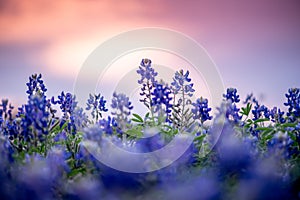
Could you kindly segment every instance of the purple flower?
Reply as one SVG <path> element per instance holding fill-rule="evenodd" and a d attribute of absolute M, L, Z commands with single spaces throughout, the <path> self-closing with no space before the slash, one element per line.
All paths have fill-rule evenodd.
<path fill-rule="evenodd" d="M 49 113 L 47 110 L 47 101 L 45 96 L 35 95 L 31 95 L 29 98 L 28 102 L 25 106 L 25 109 L 24 116 L 21 120 L 22 131 L 22 135 L 27 139 L 31 139 L 35 138 L 34 131 L 38 134 L 37 136 L 39 140 L 43 140 L 43 135 L 47 135 L 48 133 L 48 121 Z"/>
<path fill-rule="evenodd" d="M 175 76 L 173 79 L 173 82 L 171 83 L 174 94 L 183 93 L 184 93 L 190 96 L 191 97 L 195 91 L 193 88 L 193 83 L 189 83 L 191 82 L 191 79 L 187 76 L 189 76 L 189 71 L 185 71 L 187 72 L 185 74 L 183 70 L 178 71 L 180 72 L 176 71 Z"/>
<path fill-rule="evenodd" d="M 264 116 L 264 117 L 269 119 L 270 117 L 270 113 L 269 109 L 265 106 L 263 105 L 259 105 L 257 104 L 252 111 L 253 116 L 253 120 L 256 120 L 263 116 Z"/>
<path fill-rule="evenodd" d="M 157 82 L 155 78 L 157 75 L 157 74 L 151 66 L 151 60 L 147 59 L 143 59 L 137 71 L 137 73 L 141 75 L 141 79 L 139 80 L 138 81 L 139 84 L 142 84 L 141 91 L 140 96 L 141 94 L 142 99 L 140 99 L 140 102 L 143 102 L 146 107 L 151 111 L 152 117 L 153 115 L 153 111 L 151 107 L 152 101 L 152 96 L 151 94 L 155 85 Z"/>
<path fill-rule="evenodd" d="M 44 94 L 47 90 L 47 88 L 46 88 L 42 79 L 42 75 L 41 74 L 37 75 L 38 74 L 34 74 L 29 77 L 29 82 L 27 83 L 26 84 L 28 88 L 29 89 L 25 92 L 29 95 L 29 97 L 34 94 L 36 93 L 40 93 L 41 95 L 45 95 Z"/>
<path fill-rule="evenodd" d="M 240 101 L 239 96 L 238 94 L 237 96 L 237 89 L 233 88 L 229 88 L 228 87 L 227 92 L 226 94 L 223 94 L 223 97 L 227 100 L 229 100 L 233 103 L 238 103 Z"/>
<path fill-rule="evenodd" d="M 226 118 L 236 123 L 240 121 L 242 117 L 242 116 L 239 115 L 239 108 L 237 108 L 236 103 L 240 102 L 239 95 L 237 95 L 237 89 L 233 88 L 228 88 L 226 94 L 223 94 L 223 98 L 224 97 L 226 102 L 222 103 L 221 107 L 219 108 L 218 109 L 220 113 L 221 114 L 225 114 Z"/>
<path fill-rule="evenodd" d="M 115 110 L 110 113 L 114 116 L 114 117 L 118 125 L 121 129 L 121 130 L 125 130 L 130 122 L 130 121 L 128 118 L 130 115 L 133 108 L 132 104 L 129 100 L 129 97 L 122 93 L 118 94 L 115 92 L 114 91 L 113 95 L 111 107 Z"/>
<path fill-rule="evenodd" d="M 67 127 L 69 132 L 73 134 L 76 134 L 78 128 L 82 128 L 87 122 L 87 117 L 83 111 L 83 109 L 77 107 L 78 102 L 76 101 L 76 97 L 70 93 L 67 93 L 61 92 L 61 95 L 58 96 L 58 100 L 56 101 L 52 96 L 51 102 L 54 104 L 59 104 L 60 108 L 63 113 L 63 118 L 62 116 L 60 124 L 61 128 L 66 122 L 68 122 L 68 126 Z"/>
<path fill-rule="evenodd" d="M 291 88 L 287 91 L 289 92 L 285 95 L 287 99 L 287 102 L 283 104 L 286 106 L 288 106 L 288 110 L 287 115 L 288 116 L 290 121 L 293 122 L 297 120 L 295 119 L 300 117 L 300 88 Z"/>
<path fill-rule="evenodd" d="M 154 113 L 161 112 L 168 114 L 171 113 L 172 104 L 170 102 L 172 99 L 172 97 L 170 97 L 171 92 L 168 86 L 161 84 L 156 84 L 155 88 L 152 94 L 153 95 L 152 100 L 152 105 L 151 105 L 154 109 Z"/>
<path fill-rule="evenodd" d="M 71 93 L 67 93 L 65 94 L 62 90 L 61 95 L 58 96 L 58 100 L 56 102 L 52 96 L 51 102 L 54 104 L 59 104 L 60 106 L 61 111 L 65 114 L 64 115 L 72 114 L 72 113 L 77 105 L 77 102 L 75 100 L 75 95 L 74 97 Z"/>
<path fill-rule="evenodd" d="M 140 64 L 139 69 L 138 68 L 137 73 L 141 75 L 141 79 L 139 80 L 138 81 L 139 84 L 146 83 L 144 82 L 149 82 L 153 84 L 156 83 L 155 77 L 157 76 L 157 72 L 155 72 L 153 68 L 151 66 L 151 60 L 147 59 L 143 59 Z"/>
<path fill-rule="evenodd" d="M 198 120 L 203 124 L 205 121 L 213 119 L 211 118 L 213 117 L 209 115 L 209 113 L 211 110 L 212 109 L 208 107 L 208 100 L 204 98 L 200 97 L 202 98 L 198 98 L 195 103 L 192 103 L 193 106 L 192 111 L 193 115 L 193 119 Z"/>
<path fill-rule="evenodd" d="M 299 155 L 299 150 L 292 139 L 290 137 L 287 132 L 283 133 L 284 132 L 278 132 L 268 141 L 267 145 L 269 150 L 270 155 L 283 154 L 281 155 L 285 158 L 291 158 L 292 155 Z"/>
<path fill-rule="evenodd" d="M 83 109 L 78 107 L 76 107 L 74 111 L 70 117 L 71 123 L 73 127 L 73 128 L 76 132 L 78 128 L 82 128 L 86 126 L 88 122 L 88 118 L 86 114 L 85 114 Z"/>
<path fill-rule="evenodd" d="M 285 123 L 286 119 L 285 121 L 284 115 L 284 111 L 281 111 L 279 107 L 277 110 L 277 107 L 275 107 L 271 110 L 270 111 L 270 116 L 273 122 L 281 123 Z"/>
<path fill-rule="evenodd" d="M 118 129 L 118 125 L 115 119 L 109 116 L 108 115 L 107 120 L 105 119 L 100 119 L 98 123 L 100 126 L 103 132 L 105 132 L 105 133 L 110 135 L 114 133 L 114 129 L 115 130 L 119 133 L 121 133 L 119 127 Z"/>
<path fill-rule="evenodd" d="M 247 103 L 251 102 L 251 101 L 253 98 L 253 93 L 249 94 L 246 96 L 245 102 L 244 100 L 243 104 L 247 104 Z"/>
<path fill-rule="evenodd" d="M 96 142 L 100 142 L 102 137 L 103 129 L 102 129 L 98 126 L 91 126 L 93 127 L 85 128 L 84 131 L 84 139 L 86 140 L 90 140 Z"/>
<path fill-rule="evenodd" d="M 195 91 L 193 88 L 193 83 L 189 83 L 191 82 L 191 78 L 189 78 L 189 71 L 184 72 L 181 68 L 181 70 L 175 72 L 175 76 L 173 77 L 173 81 L 171 84 L 171 89 L 173 93 L 173 106 L 172 108 L 173 112 L 171 118 L 170 116 L 170 120 L 173 124 L 173 126 L 177 128 L 181 131 L 183 131 L 183 129 L 190 128 L 191 124 L 194 122 L 190 119 L 192 119 L 193 113 L 191 113 L 190 109 L 190 105 L 192 102 L 190 98 L 192 97 Z"/>
<path fill-rule="evenodd" d="M 96 95 L 97 94 L 93 95 L 90 94 L 87 104 L 86 110 L 92 110 L 91 115 L 92 113 L 93 118 L 96 118 L 96 121 L 103 116 L 101 112 L 106 112 L 109 110 L 105 107 L 106 101 L 105 99 L 104 101 L 104 97 L 100 94 Z"/>
<path fill-rule="evenodd" d="M 9 102 L 8 99 L 3 99 L 1 100 L 0 109 L 0 117 L 5 120 L 8 118 L 11 122 L 12 118 L 12 111 L 14 107 L 10 104 L 7 103 Z"/>

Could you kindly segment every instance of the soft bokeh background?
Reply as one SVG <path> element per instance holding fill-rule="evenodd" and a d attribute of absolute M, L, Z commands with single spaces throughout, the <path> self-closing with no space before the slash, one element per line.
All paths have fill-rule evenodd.
<path fill-rule="evenodd" d="M 280 105 L 284 102 L 284 94 L 289 87 L 300 87 L 300 2 L 296 0 L 235 0 L 223 1 L 211 0 L 207 1 L 149 0 L 142 1 L 134 0 L 123 1 L 119 0 L 63 0 L 59 1 L 45 0 L 30 0 L 26 1 L 10 0 L 0 0 L 0 98 L 9 98 L 17 105 L 26 101 L 25 86 L 29 75 L 36 72 L 43 74 L 48 88 L 48 96 L 57 95 L 61 90 L 72 91 L 74 82 L 82 64 L 90 53 L 99 45 L 106 40 L 119 33 L 137 28 L 150 27 L 158 27 L 172 29 L 183 33 L 193 38 L 206 49 L 218 67 L 224 82 L 225 87 L 237 87 L 242 98 L 248 93 L 252 92 L 269 106 Z M 136 63 L 137 67 L 141 58 L 137 58 Z M 122 66 L 126 69 L 126 63 Z"/>

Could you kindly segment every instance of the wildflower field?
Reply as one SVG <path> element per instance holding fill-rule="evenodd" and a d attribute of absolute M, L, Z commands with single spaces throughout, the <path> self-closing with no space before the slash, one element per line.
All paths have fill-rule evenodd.
<path fill-rule="evenodd" d="M 131 113 L 134 106 L 127 94 L 114 92 L 111 102 L 107 102 L 105 97 L 100 94 L 91 94 L 87 99 L 85 108 L 80 108 L 74 94 L 63 91 L 56 97 L 48 97 L 46 86 L 40 73 L 30 76 L 27 85 L 28 100 L 20 108 L 14 108 L 6 98 L 2 99 L 0 106 L 0 193 L 1 199 L 152 199 L 300 199 L 300 88 L 290 88 L 285 95 L 286 103 L 277 107 L 266 107 L 251 94 L 242 99 L 235 88 L 228 88 L 223 96 L 223 102 L 216 108 L 211 108 L 207 98 L 194 96 L 194 85 L 197 81 L 190 78 L 189 71 L 180 70 L 175 73 L 171 84 L 157 79 L 157 73 L 151 65 L 151 60 L 143 58 L 137 71 L 141 78 L 137 81 L 140 86 L 140 102 L 147 110 L 147 114 Z M 216 114 L 211 114 L 214 109 Z"/>

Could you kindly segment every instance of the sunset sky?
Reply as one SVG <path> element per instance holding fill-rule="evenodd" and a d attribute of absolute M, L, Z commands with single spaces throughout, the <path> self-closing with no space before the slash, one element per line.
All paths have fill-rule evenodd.
<path fill-rule="evenodd" d="M 14 0 L 0 0 L 0 98 L 9 98 L 17 105 L 26 101 L 26 83 L 29 75 L 33 73 L 42 73 L 48 89 L 48 96 L 57 95 L 63 90 L 72 92 L 74 82 L 82 65 L 90 53 L 104 41 L 120 33 L 143 27 L 156 27 L 169 29 L 180 32 L 192 38 L 205 48 L 217 66 L 224 83 L 225 87 L 237 87 L 242 97 L 248 93 L 252 92 L 266 104 L 272 106 L 276 104 L 283 107 L 284 93 L 291 87 L 300 87 L 300 2 L 296 0 L 235 0 L 223 1 L 211 0 L 207 1 L 151 0 L 140 1 L 136 0 L 85 0 L 63 0 L 59 1 L 43 0 L 22 1 Z M 137 67 L 142 57 L 136 56 L 136 60 L 131 60 Z M 111 81 L 117 81 L 117 77 L 112 73 Z M 154 63 L 163 63 L 163 61 L 153 60 Z M 121 70 L 126 71 L 126 62 Z M 174 63 L 175 68 L 179 67 L 178 63 Z"/>

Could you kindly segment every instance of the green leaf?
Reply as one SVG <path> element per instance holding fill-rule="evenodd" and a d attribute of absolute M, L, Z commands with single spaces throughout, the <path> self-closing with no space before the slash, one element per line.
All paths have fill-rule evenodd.
<path fill-rule="evenodd" d="M 252 104 L 248 103 L 247 105 L 246 114 L 248 115 L 250 112 L 252 108 Z"/>
<path fill-rule="evenodd" d="M 145 116 L 146 120 L 149 116 L 150 114 L 148 111 Z"/>
<path fill-rule="evenodd" d="M 297 142 L 297 138 L 296 135 L 291 132 L 288 132 L 288 134 L 293 141 Z"/>
<path fill-rule="evenodd" d="M 271 121 L 267 118 L 261 118 L 263 119 L 258 119 L 253 122 L 256 124 L 262 122 Z"/>
<path fill-rule="evenodd" d="M 165 128 L 170 129 L 168 130 L 172 129 L 172 126 L 166 125 L 168 124 L 163 124 L 162 127 Z"/>
<path fill-rule="evenodd" d="M 267 141 L 271 139 L 273 136 L 274 135 L 270 134 L 268 135 L 263 139 Z"/>
<path fill-rule="evenodd" d="M 139 123 L 143 123 L 141 121 L 135 118 L 132 118 L 131 121 Z"/>
<path fill-rule="evenodd" d="M 138 137 L 138 138 L 142 136 L 143 135 L 142 131 L 143 127 L 141 126 L 134 126 L 133 128 L 126 131 L 126 134 L 134 138 Z"/>
<path fill-rule="evenodd" d="M 298 124 L 294 123 L 287 123 L 280 125 L 285 128 L 288 127 L 294 127 Z"/>
<path fill-rule="evenodd" d="M 257 130 L 263 130 L 263 131 L 260 135 L 262 139 L 262 140 L 266 141 L 272 138 L 273 137 L 273 133 L 275 133 L 274 129 L 270 127 L 258 127 Z"/>
<path fill-rule="evenodd" d="M 242 107 L 240 113 L 244 115 L 246 115 L 245 112 L 246 114 L 246 109 Z"/>
<path fill-rule="evenodd" d="M 131 120 L 138 122 L 143 123 L 143 121 L 142 117 L 137 114 L 133 113 L 133 116 L 136 117 Z M 136 120 L 133 120 L 134 119 Z"/>
<path fill-rule="evenodd" d="M 245 108 L 241 108 L 242 111 L 240 113 L 244 115 L 248 116 L 251 110 L 252 106 L 252 104 L 248 103 L 246 107 Z"/>
<path fill-rule="evenodd" d="M 265 131 L 270 131 L 275 130 L 271 127 L 257 127 L 256 130 Z"/>
<path fill-rule="evenodd" d="M 57 121 L 56 121 L 54 125 L 50 128 L 50 132 L 55 132 L 60 128 L 59 125 L 60 124 L 59 120 Z"/>
<path fill-rule="evenodd" d="M 66 121 L 62 126 L 61 128 L 60 125 L 59 120 L 58 123 L 57 123 L 52 127 L 50 131 L 51 133 L 55 133 L 55 134 L 60 132 L 66 128 L 69 122 L 70 121 Z"/>
<path fill-rule="evenodd" d="M 76 168 L 78 169 L 73 169 L 68 175 L 69 178 L 74 177 L 79 174 L 84 174 L 86 170 L 83 168 Z"/>
<path fill-rule="evenodd" d="M 197 141 L 198 143 L 202 143 L 204 139 L 206 136 L 207 135 L 203 134 L 201 135 L 200 135 L 196 137 L 195 137 L 194 141 Z"/>
<path fill-rule="evenodd" d="M 254 122 L 250 119 L 249 118 L 246 122 L 249 124 L 252 124 Z"/>
<path fill-rule="evenodd" d="M 183 115 L 185 115 L 183 116 L 187 115 L 190 109 L 188 108 L 184 113 Z"/>

